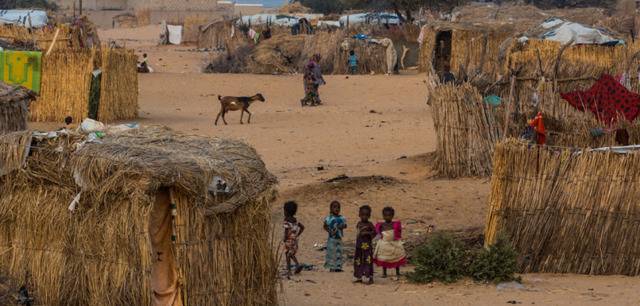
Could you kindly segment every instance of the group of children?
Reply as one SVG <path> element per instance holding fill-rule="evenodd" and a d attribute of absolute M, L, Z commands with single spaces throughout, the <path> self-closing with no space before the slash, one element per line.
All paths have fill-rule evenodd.
<path fill-rule="evenodd" d="M 359 221 L 356 226 L 357 233 L 354 260 L 354 281 L 369 284 L 373 283 L 374 264 L 382 268 L 383 273 L 382 277 L 387 278 L 387 269 L 396 269 L 396 280 L 400 275 L 400 268 L 407 263 L 405 251 L 401 241 L 402 227 L 400 221 L 394 221 L 395 210 L 391 207 L 386 207 L 382 210 L 383 220 L 374 225 L 370 220 L 372 211 L 370 206 L 364 205 L 359 208 Z M 332 272 L 343 272 L 343 243 L 344 231 L 347 227 L 346 218 L 340 214 L 341 210 L 341 205 L 337 200 L 330 203 L 330 214 L 324 219 L 323 228 L 328 234 L 326 247 L 325 268 Z M 291 262 L 295 264 L 295 274 L 300 273 L 302 268 L 296 257 L 298 246 L 298 239 L 304 230 L 304 225 L 295 218 L 297 210 L 297 204 L 292 201 L 284 203 L 284 240 L 286 261 L 288 272 L 287 277 L 291 276 Z"/>

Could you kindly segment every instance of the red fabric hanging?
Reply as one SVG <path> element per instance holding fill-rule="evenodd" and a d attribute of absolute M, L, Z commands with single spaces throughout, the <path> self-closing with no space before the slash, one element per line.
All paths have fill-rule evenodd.
<path fill-rule="evenodd" d="M 622 114 L 626 120 L 633 121 L 639 115 L 640 109 L 640 95 L 628 90 L 613 77 L 607 74 L 603 74 L 597 82 L 588 91 L 576 91 L 561 94 L 561 97 L 578 110 L 583 111 L 589 110 L 595 115 L 598 120 L 605 124 L 611 124 L 617 121 L 618 114 Z"/>

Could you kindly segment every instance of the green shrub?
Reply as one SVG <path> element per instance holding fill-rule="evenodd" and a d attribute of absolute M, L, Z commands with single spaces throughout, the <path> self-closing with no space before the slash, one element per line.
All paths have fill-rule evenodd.
<path fill-rule="evenodd" d="M 415 271 L 408 274 L 408 279 L 413 282 L 420 283 L 428 283 L 437 280 L 446 283 L 451 283 L 456 281 L 465 275 L 468 257 L 468 253 L 462 243 L 449 234 L 439 233 L 415 250 L 412 258 L 412 262 L 415 266 Z"/>
<path fill-rule="evenodd" d="M 499 235 L 496 243 L 487 248 L 483 248 L 475 253 L 468 269 L 468 275 L 477 281 L 492 282 L 498 283 L 508 281 L 520 281 L 515 275 L 517 268 L 517 253 L 505 235 Z"/>

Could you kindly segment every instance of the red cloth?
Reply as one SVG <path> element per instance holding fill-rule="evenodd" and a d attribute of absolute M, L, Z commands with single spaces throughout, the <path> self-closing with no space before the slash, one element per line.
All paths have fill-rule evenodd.
<path fill-rule="evenodd" d="M 618 120 L 618 113 L 622 114 L 628 121 L 633 121 L 639 115 L 640 109 L 640 95 L 628 90 L 613 77 L 607 74 L 603 74 L 597 82 L 588 91 L 577 91 L 561 94 L 561 97 L 577 109 L 581 111 L 590 110 L 600 122 L 607 124 L 611 124 Z"/>
<path fill-rule="evenodd" d="M 540 145 L 544 145 L 546 142 L 546 129 L 545 129 L 543 116 L 541 112 L 538 112 L 537 116 L 530 122 L 530 126 L 533 127 L 537 135 L 537 144 Z"/>

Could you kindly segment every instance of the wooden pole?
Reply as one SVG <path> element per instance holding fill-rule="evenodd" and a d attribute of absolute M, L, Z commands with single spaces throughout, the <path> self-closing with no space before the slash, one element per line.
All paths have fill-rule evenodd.
<path fill-rule="evenodd" d="M 79 16 L 82 16 L 83 12 L 83 0 L 79 0 Z"/>
<path fill-rule="evenodd" d="M 516 75 L 512 74 L 510 82 L 510 86 L 509 97 L 506 107 L 504 124 L 502 137 L 507 138 L 511 119 L 511 109 L 513 104 L 515 86 L 516 82 Z"/>

